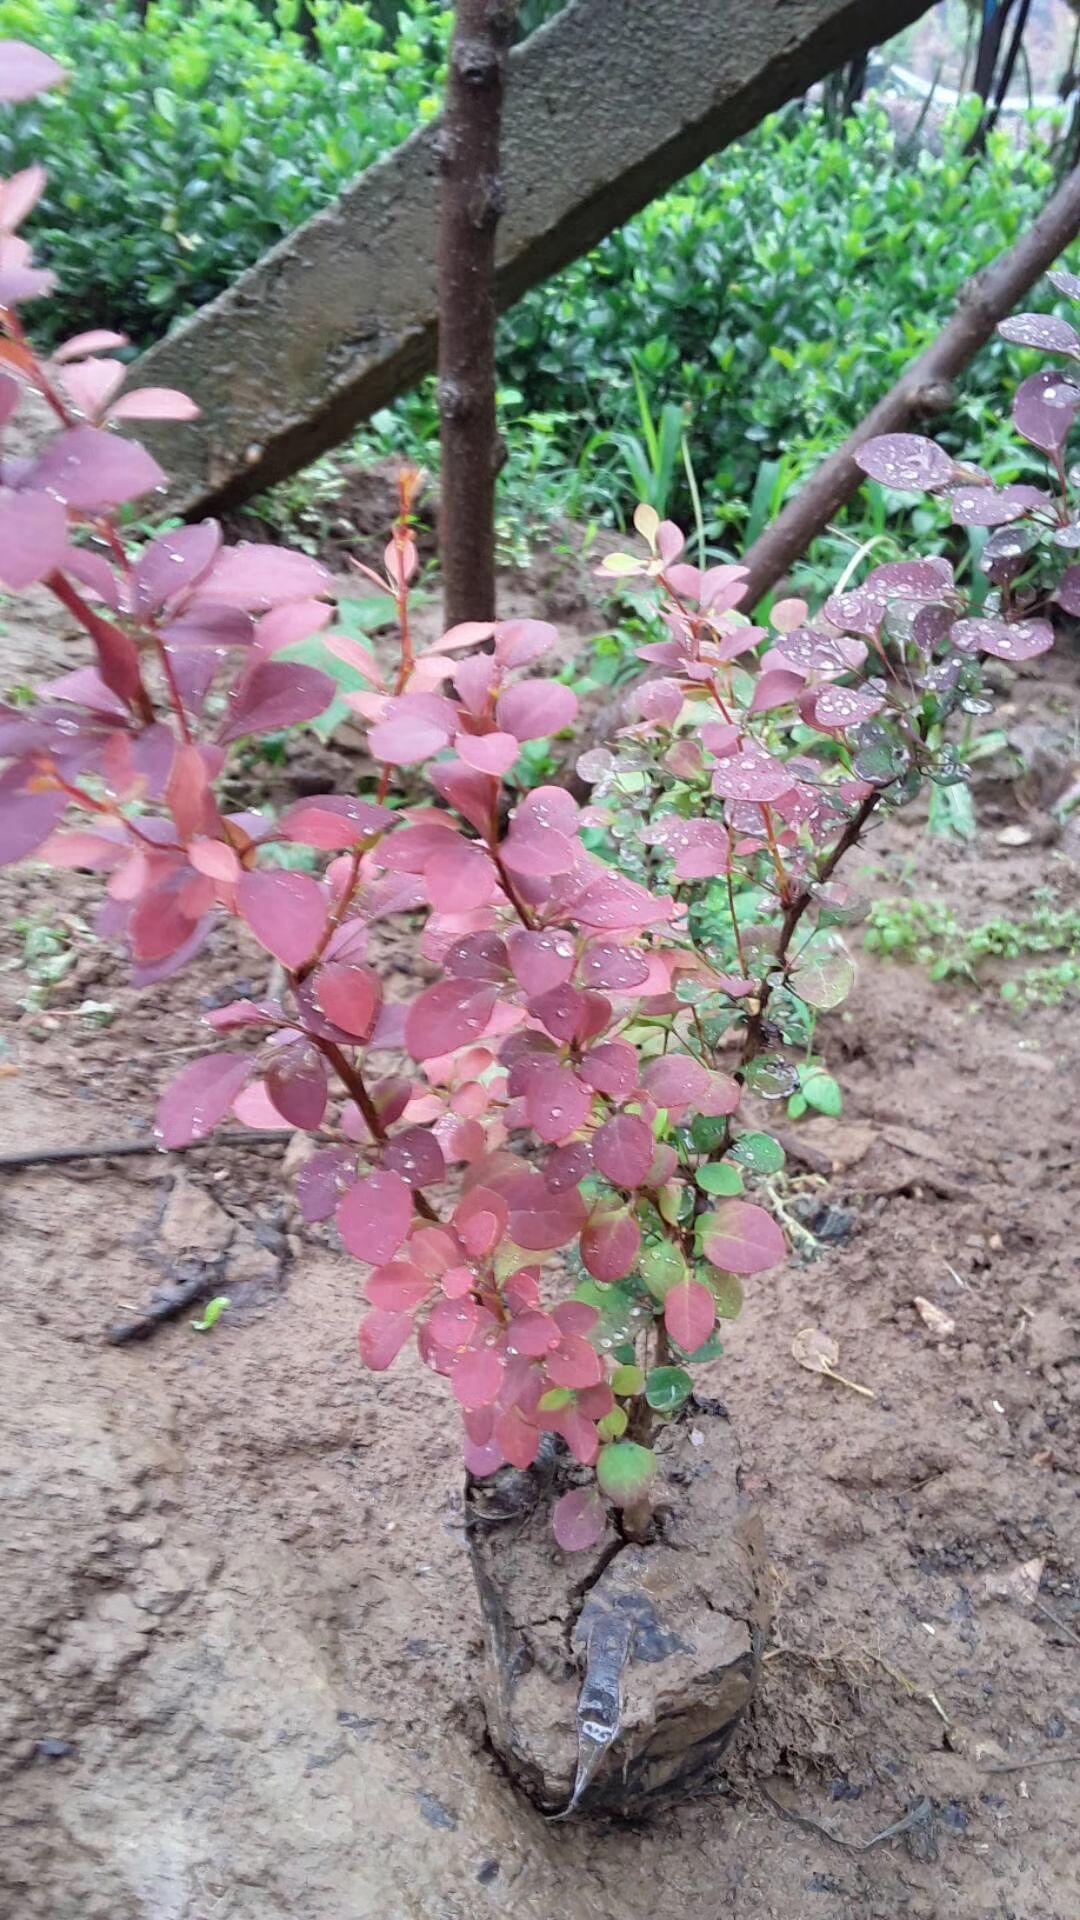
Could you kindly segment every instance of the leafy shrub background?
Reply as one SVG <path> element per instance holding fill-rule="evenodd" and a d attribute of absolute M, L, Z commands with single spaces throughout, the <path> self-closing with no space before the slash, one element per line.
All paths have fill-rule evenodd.
<path fill-rule="evenodd" d="M 1054 184 L 1055 152 L 1034 130 L 998 130 L 979 162 L 962 157 L 972 117 L 962 110 L 937 131 L 933 151 L 900 143 L 882 107 L 869 102 L 837 131 L 820 111 L 793 105 L 712 161 L 515 308 L 502 326 L 503 411 L 510 453 L 503 493 L 519 526 L 561 517 L 624 519 L 636 499 L 689 516 L 689 452 L 709 544 L 733 549 L 753 537 L 791 489 L 848 431 L 948 319 L 963 281 L 1027 227 Z M 40 43 L 73 69 L 71 86 L 6 115 L 0 127 L 0 173 L 47 154 L 51 184 L 30 231 L 61 277 L 61 295 L 32 317 L 39 337 L 112 320 L 143 344 L 220 290 L 370 163 L 438 112 L 450 12 L 426 0 L 395 7 L 386 0 L 152 0 L 144 27 L 131 0 L 0 0 L 0 35 Z M 1007 479 L 1024 461 L 1009 433 L 1010 378 L 1004 345 L 993 341 L 962 380 L 955 412 L 935 430 L 951 451 L 978 444 Z M 430 384 L 377 418 L 345 457 L 404 451 L 434 465 L 437 427 Z M 861 540 L 885 536 L 886 504 L 865 492 L 850 523 Z M 535 0 L 527 25 L 555 10 L 549 0 Z"/>
<path fill-rule="evenodd" d="M 176 319 L 218 294 L 275 242 L 336 197 L 347 182 L 438 112 L 451 13 L 429 0 L 414 0 L 399 9 L 397 27 L 387 32 L 367 5 L 311 0 L 308 12 L 317 24 L 318 58 L 297 26 L 302 12 L 294 0 L 265 9 L 248 0 L 152 0 L 143 26 L 129 0 L 0 0 L 0 38 L 21 38 L 50 52 L 72 70 L 69 86 L 5 113 L 0 122 L 0 174 L 44 156 L 49 170 L 49 189 L 28 233 L 61 277 L 59 295 L 34 316 L 38 337 L 58 338 L 107 315 L 142 345 L 154 340 Z"/>

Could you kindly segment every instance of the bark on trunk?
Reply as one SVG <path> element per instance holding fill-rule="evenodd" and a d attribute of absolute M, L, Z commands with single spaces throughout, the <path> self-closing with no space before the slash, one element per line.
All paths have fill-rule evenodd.
<path fill-rule="evenodd" d="M 500 129 L 508 57 L 518 0 L 458 0 L 450 58 L 446 108 L 438 148 L 442 180 L 438 249 L 439 303 L 438 400 L 441 425 L 441 496 L 440 539 L 446 625 L 495 617 L 494 499 L 499 450 L 495 403 L 495 232 L 502 205 Z"/>
<path fill-rule="evenodd" d="M 1025 235 L 1010 249 L 969 281 L 961 292 L 955 315 L 935 341 L 909 368 L 839 449 L 829 456 L 742 558 L 750 574 L 746 608 L 751 608 L 778 583 L 866 479 L 853 457 L 860 446 L 873 436 L 903 430 L 920 416 L 948 410 L 954 399 L 952 383 L 1034 283 L 1080 232 L 1080 171 L 1078 167 L 1068 176 Z"/>

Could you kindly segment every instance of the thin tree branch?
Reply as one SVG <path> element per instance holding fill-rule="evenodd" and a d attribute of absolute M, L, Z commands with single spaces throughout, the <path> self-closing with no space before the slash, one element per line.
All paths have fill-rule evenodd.
<path fill-rule="evenodd" d="M 105 1142 L 97 1145 L 41 1147 L 0 1154 L 0 1172 L 13 1172 L 42 1166 L 139 1156 L 168 1155 L 224 1146 L 248 1146 L 287 1145 L 291 1135 L 289 1131 L 271 1132 L 231 1130 L 217 1133 L 177 1148 L 163 1149 L 157 1140 Z"/>
<path fill-rule="evenodd" d="M 860 445 L 874 436 L 905 429 L 918 415 L 947 409 L 953 401 L 952 383 L 992 336 L 998 324 L 1080 232 L 1080 167 L 1068 175 L 1026 234 L 1010 249 L 967 282 L 960 295 L 955 315 L 928 349 L 907 370 L 837 451 L 831 454 L 742 558 L 750 573 L 746 608 L 752 607 L 771 590 L 860 487 L 865 477 L 853 458 Z"/>

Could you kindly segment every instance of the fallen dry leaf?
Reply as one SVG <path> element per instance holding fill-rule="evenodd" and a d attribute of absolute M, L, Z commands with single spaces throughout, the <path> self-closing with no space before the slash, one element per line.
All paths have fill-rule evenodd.
<path fill-rule="evenodd" d="M 993 1597 L 1013 1601 L 1023 1606 L 1031 1605 L 1037 1597 L 1045 1564 L 1044 1558 L 1037 1557 L 1016 1565 L 1002 1573 L 987 1573 L 984 1577 L 984 1586 L 987 1594 Z"/>
<path fill-rule="evenodd" d="M 811 1328 L 804 1328 L 797 1333 L 792 1344 L 792 1354 L 801 1366 L 812 1372 L 826 1372 L 835 1367 L 839 1359 L 838 1345 L 823 1331 Z"/>
<path fill-rule="evenodd" d="M 937 1337 L 944 1338 L 955 1332 L 955 1321 L 951 1316 L 932 1302 L 921 1296 L 915 1296 L 913 1303 L 928 1330 Z"/>
<path fill-rule="evenodd" d="M 792 1354 L 799 1365 L 811 1372 L 822 1374 L 866 1398 L 877 1398 L 873 1391 L 860 1385 L 837 1371 L 836 1364 L 839 1359 L 839 1349 L 835 1341 L 821 1329 L 804 1328 L 797 1333 L 792 1343 Z"/>

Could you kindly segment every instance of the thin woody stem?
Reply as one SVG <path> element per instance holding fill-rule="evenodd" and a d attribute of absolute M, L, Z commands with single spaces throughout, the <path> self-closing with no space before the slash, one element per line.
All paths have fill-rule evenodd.
<path fill-rule="evenodd" d="M 381 1145 L 386 1143 L 389 1137 L 385 1126 L 366 1087 L 360 1068 L 351 1064 L 342 1049 L 332 1041 L 314 1037 L 314 1044 L 333 1068 L 339 1079 L 360 1112 L 374 1140 Z M 413 1190 L 413 1202 L 416 1209 L 428 1222 L 439 1223 L 439 1216 L 421 1192 Z"/>
<path fill-rule="evenodd" d="M 875 788 L 863 801 L 817 872 L 816 885 L 825 884 L 848 851 L 857 843 L 866 824 L 882 797 L 881 790 Z M 772 972 L 773 976 L 783 971 L 793 937 L 813 898 L 813 890 L 808 885 L 788 903 L 781 926 Z M 763 980 L 756 1007 L 749 1018 L 740 1061 L 740 1073 L 744 1070 L 761 1050 L 766 1012 L 774 984 L 771 978 Z"/>

